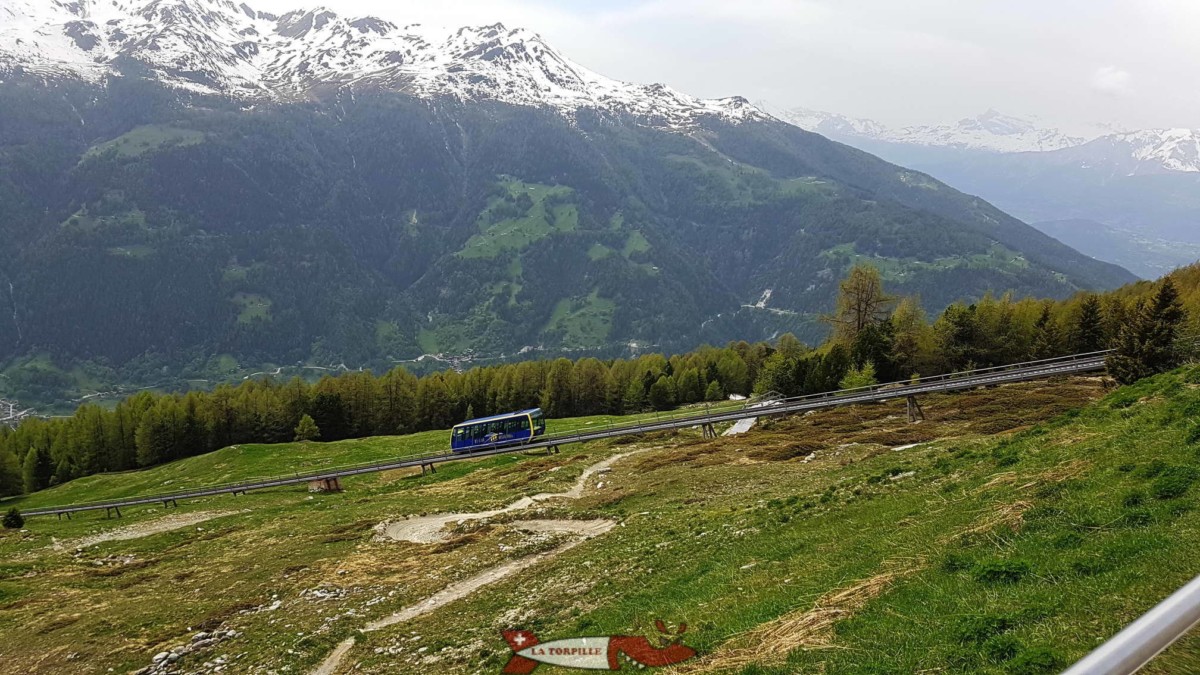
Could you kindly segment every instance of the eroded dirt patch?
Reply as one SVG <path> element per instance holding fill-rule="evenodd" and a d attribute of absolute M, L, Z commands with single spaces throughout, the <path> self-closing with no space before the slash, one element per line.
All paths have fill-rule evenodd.
<path fill-rule="evenodd" d="M 470 578 L 450 585 L 426 599 L 405 608 L 389 616 L 369 623 L 363 628 L 363 632 L 372 632 L 414 619 L 470 595 L 481 588 L 497 582 L 567 551 L 590 539 L 607 533 L 617 524 L 610 520 L 543 520 L 512 521 L 508 526 L 532 534 L 571 535 L 573 539 L 552 549 L 507 562 L 487 569 Z M 502 509 L 466 514 L 441 514 L 381 523 L 375 528 L 379 539 L 427 544 L 445 542 L 450 538 L 446 525 L 474 520 L 485 520 L 504 514 L 525 510 L 541 502 L 556 499 L 578 499 L 582 497 L 592 476 L 609 472 L 614 464 L 626 458 L 655 448 L 644 448 L 619 454 L 587 467 L 569 489 L 560 493 L 543 493 L 518 499 Z M 310 675 L 331 675 L 337 671 L 355 644 L 355 638 L 348 638 L 339 644 L 331 654 Z"/>
<path fill-rule="evenodd" d="M 54 541 L 55 550 L 63 550 L 73 548 L 86 548 L 103 542 L 132 540 L 156 534 L 177 530 L 229 515 L 236 515 L 240 511 L 204 511 L 191 513 L 165 516 L 154 520 L 100 533 L 75 540 Z"/>
<path fill-rule="evenodd" d="M 588 482 L 592 476 L 609 471 L 614 464 L 628 457 L 651 450 L 647 448 L 616 455 L 586 468 L 570 489 L 560 493 L 542 493 L 527 497 L 523 497 L 500 509 L 466 514 L 440 514 L 408 518 L 396 521 L 387 521 L 376 526 L 377 537 L 381 539 L 427 544 L 447 541 L 451 537 L 445 528 L 451 524 L 459 524 L 473 520 L 486 520 L 501 515 L 526 510 L 541 502 L 556 499 L 578 499 L 582 497 Z M 574 523 L 578 521 L 557 521 L 564 523 Z M 587 532 L 574 532 L 585 536 Z"/>

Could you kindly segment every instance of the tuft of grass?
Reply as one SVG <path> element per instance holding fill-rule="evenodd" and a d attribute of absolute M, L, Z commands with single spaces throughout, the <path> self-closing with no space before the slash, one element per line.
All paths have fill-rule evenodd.
<path fill-rule="evenodd" d="M 1195 468 L 1178 466 L 1164 469 L 1155 479 L 1151 485 L 1150 492 L 1153 497 L 1160 500 L 1176 499 L 1185 495 L 1197 479 L 1198 472 Z"/>
<path fill-rule="evenodd" d="M 976 564 L 972 570 L 972 577 L 979 582 L 993 584 L 1014 584 L 1019 582 L 1031 573 L 1031 566 L 1028 562 L 1021 560 L 987 560 Z"/>

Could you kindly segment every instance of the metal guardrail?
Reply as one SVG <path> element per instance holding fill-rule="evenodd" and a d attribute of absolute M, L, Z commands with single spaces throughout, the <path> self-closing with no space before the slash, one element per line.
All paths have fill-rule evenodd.
<path fill-rule="evenodd" d="M 1132 675 L 1193 628 L 1200 622 L 1200 576 L 1188 584 L 1063 673 L 1063 675 Z"/>
<path fill-rule="evenodd" d="M 912 381 L 888 383 L 853 389 L 774 400 L 750 399 L 734 410 L 671 416 L 593 431 L 575 432 L 541 437 L 538 441 L 523 445 L 496 447 L 467 454 L 448 453 L 398 458 L 394 460 L 263 479 L 248 480 L 138 498 L 72 504 L 22 511 L 24 516 L 55 515 L 173 501 L 222 494 L 235 494 L 250 491 L 406 468 L 432 467 L 436 464 L 551 448 L 563 445 L 736 421 L 749 417 L 772 417 L 856 404 L 877 402 L 925 394 L 948 392 L 1102 370 L 1105 366 L 1106 351 L 943 375 Z"/>

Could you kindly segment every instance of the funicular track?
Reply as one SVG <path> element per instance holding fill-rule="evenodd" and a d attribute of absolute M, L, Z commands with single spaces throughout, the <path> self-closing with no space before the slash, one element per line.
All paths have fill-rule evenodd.
<path fill-rule="evenodd" d="M 531 443 L 480 450 L 467 454 L 436 454 L 398 458 L 390 461 L 328 469 L 322 471 L 246 481 L 136 498 L 64 505 L 23 511 L 23 516 L 63 515 L 96 510 L 120 514 L 120 508 L 148 504 L 178 505 L 176 501 L 222 494 L 244 494 L 249 491 L 289 486 L 407 468 L 420 468 L 432 471 L 439 464 L 542 449 L 553 451 L 562 445 L 696 427 L 705 428 L 706 435 L 718 424 L 753 417 L 773 417 L 844 406 L 907 398 L 910 402 L 910 415 L 916 406 L 915 396 L 953 392 L 1006 384 L 1100 371 L 1105 368 L 1106 351 L 923 378 L 917 381 L 882 384 L 862 388 L 789 398 L 752 399 L 737 408 L 699 413 L 694 411 L 595 430 L 545 436 Z"/>

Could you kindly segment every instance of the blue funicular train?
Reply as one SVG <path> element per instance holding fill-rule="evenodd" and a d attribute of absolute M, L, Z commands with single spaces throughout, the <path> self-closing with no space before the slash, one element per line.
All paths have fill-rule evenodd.
<path fill-rule="evenodd" d="M 476 451 L 527 443 L 537 437 L 545 434 L 546 427 L 545 418 L 540 408 L 527 410 L 467 421 L 456 426 L 452 429 L 451 448 L 454 454 L 464 454 Z"/>

